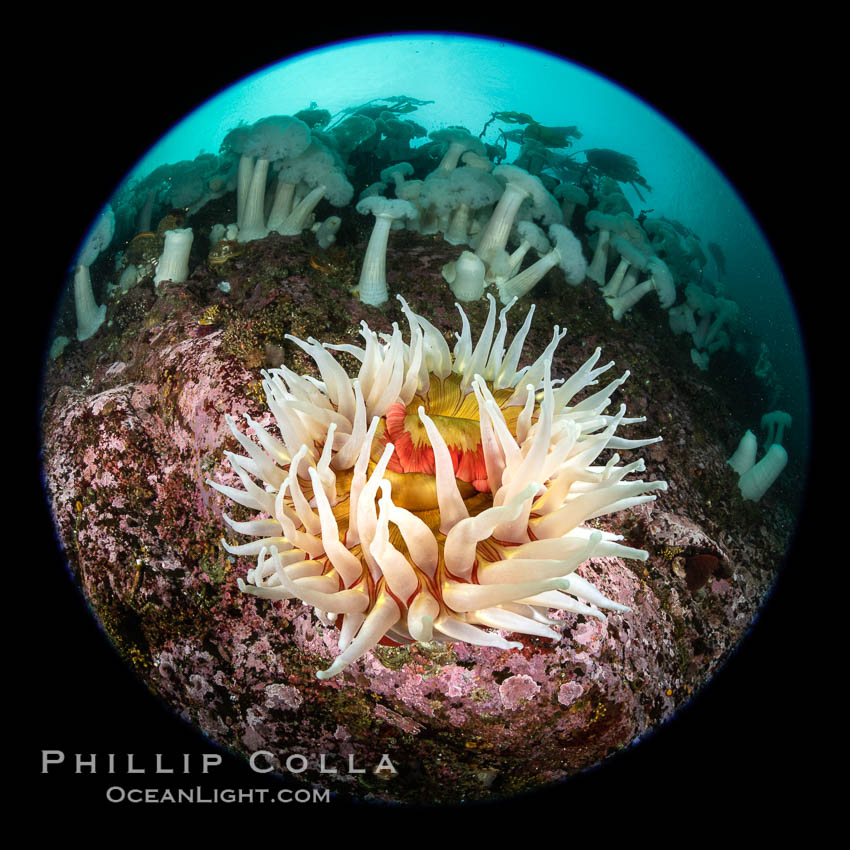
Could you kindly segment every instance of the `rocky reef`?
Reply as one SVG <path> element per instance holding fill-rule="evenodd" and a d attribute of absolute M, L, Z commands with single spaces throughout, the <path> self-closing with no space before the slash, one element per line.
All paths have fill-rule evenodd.
<path fill-rule="evenodd" d="M 42 420 L 45 475 L 50 504 L 73 575 L 119 653 L 152 692 L 218 743 L 240 754 L 269 750 L 282 766 L 287 754 L 304 754 L 310 765 L 299 778 L 356 798 L 404 802 L 452 803 L 493 799 L 541 787 L 600 763 L 667 719 L 704 686 L 745 634 L 777 573 L 793 529 L 792 494 L 798 481 L 791 473 L 757 505 L 743 502 L 727 458 L 744 428 L 725 401 L 717 377 L 692 370 L 688 355 L 662 327 L 667 315 L 649 303 L 616 323 L 594 283 L 568 287 L 557 269 L 514 309 L 520 317 L 533 299 L 538 308 L 525 350 L 536 357 L 549 341 L 554 323 L 569 329 L 552 365 L 552 376 L 567 377 L 601 345 L 604 359 L 633 374 L 615 398 L 647 422 L 629 427 L 630 439 L 663 435 L 663 442 L 643 448 L 648 478 L 666 479 L 670 489 L 656 501 L 591 522 L 625 537 L 624 544 L 649 550 L 647 562 L 592 558 L 578 570 L 608 597 L 632 608 L 626 613 L 608 612 L 607 621 L 561 612 L 561 641 L 523 636 L 524 649 L 508 651 L 459 643 L 378 647 L 333 680 L 319 682 L 314 673 L 335 654 L 336 634 L 297 601 L 270 601 L 240 594 L 236 585 L 253 561 L 226 554 L 218 541 L 230 532 L 221 517 L 230 505 L 204 482 L 237 447 L 224 416 L 268 418 L 258 370 L 284 362 L 297 373 L 315 374 L 313 362 L 284 335 L 357 344 L 360 319 L 383 333 L 405 320 L 394 297 L 380 307 L 366 306 L 352 294 L 368 234 L 351 222 L 348 246 L 319 250 L 312 235 L 267 237 L 207 257 L 197 245 L 188 280 L 155 288 L 149 277 L 109 304 L 104 328 L 85 343 L 72 342 L 46 369 Z M 440 272 L 457 251 L 441 239 L 406 231 L 392 234 L 387 285 L 446 335 L 457 327 L 454 299 Z M 366 773 L 321 774 L 318 753 L 342 765 L 351 757 Z M 465 306 L 474 334 L 482 328 L 488 305 L 483 299 Z M 395 770 L 373 770 L 387 753 Z"/>

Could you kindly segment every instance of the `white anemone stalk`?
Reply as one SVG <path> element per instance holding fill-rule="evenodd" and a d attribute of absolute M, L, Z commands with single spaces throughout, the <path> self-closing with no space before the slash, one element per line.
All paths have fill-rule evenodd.
<path fill-rule="evenodd" d="M 598 237 L 593 256 L 587 270 L 587 277 L 600 285 L 604 284 L 608 258 L 608 252 L 611 235 L 617 223 L 614 216 L 604 214 L 597 210 L 590 210 L 585 219 L 585 223 L 588 229 L 598 229 Z"/>
<path fill-rule="evenodd" d="M 758 443 L 754 433 L 748 429 L 742 437 L 734 454 L 728 459 L 727 463 L 740 477 L 754 466 L 756 459 Z"/>
<path fill-rule="evenodd" d="M 375 223 L 365 253 L 358 286 L 360 301 L 373 306 L 384 303 L 389 299 L 386 278 L 386 254 L 390 229 L 395 221 L 404 218 L 412 219 L 418 217 L 418 210 L 410 202 L 398 199 L 390 200 L 380 196 L 370 196 L 360 201 L 355 209 L 362 214 L 373 213 L 375 217 Z"/>
<path fill-rule="evenodd" d="M 241 228 L 243 224 L 243 219 L 244 211 L 252 179 L 254 167 L 254 157 L 249 155 L 243 154 L 240 158 L 238 165 L 237 176 L 237 190 L 236 194 L 237 204 L 237 225 Z"/>
<path fill-rule="evenodd" d="M 106 305 L 97 305 L 93 291 L 89 266 L 81 264 L 76 269 L 74 276 L 74 296 L 77 325 L 77 338 L 81 343 L 94 335 L 104 321 L 106 313 Z"/>
<path fill-rule="evenodd" d="M 500 300 L 504 304 L 510 303 L 512 299 L 521 297 L 527 293 L 555 266 L 560 266 L 565 273 L 567 283 L 576 287 L 584 280 L 587 268 L 587 264 L 582 254 L 580 242 L 569 229 L 561 225 L 553 224 L 549 232 L 551 240 L 555 243 L 554 247 L 529 267 L 513 277 L 497 281 Z"/>
<path fill-rule="evenodd" d="M 292 210 L 293 206 L 296 188 L 294 184 L 278 179 L 273 202 L 266 224 L 269 231 L 277 231 L 285 222 Z"/>
<path fill-rule="evenodd" d="M 463 251 L 458 259 L 445 265 L 442 270 L 442 275 L 449 285 L 454 295 L 459 301 L 466 302 L 479 300 L 484 296 L 485 284 L 485 267 L 483 261 L 476 255 L 469 251 Z"/>
<path fill-rule="evenodd" d="M 523 202 L 532 195 L 530 175 L 517 167 L 510 165 L 502 165 L 493 170 L 493 175 L 502 175 L 506 181 L 505 189 L 480 237 L 475 253 L 487 263 L 505 248 L 518 211 Z"/>
<path fill-rule="evenodd" d="M 659 257 L 651 257 L 646 265 L 649 276 L 644 282 L 633 287 L 615 297 L 605 297 L 611 309 L 613 317 L 616 321 L 621 321 L 625 314 L 647 294 L 652 291 L 657 291 L 660 305 L 663 309 L 669 309 L 675 301 L 676 295 L 675 283 L 667 265 Z"/>
<path fill-rule="evenodd" d="M 166 230 L 163 252 L 157 263 L 154 279 L 155 287 L 163 281 L 170 281 L 174 283 L 184 282 L 188 276 L 188 268 L 189 258 L 193 241 L 193 232 L 191 228 Z"/>
<path fill-rule="evenodd" d="M 238 242 L 246 242 L 264 238 L 268 233 L 268 229 L 265 224 L 265 198 L 269 161 L 264 158 L 258 158 L 253 166 L 250 180 L 241 211 L 238 238 Z"/>
<path fill-rule="evenodd" d="M 292 209 L 281 224 L 277 228 L 277 232 L 283 235 L 297 235 L 309 225 L 313 211 L 325 195 L 327 188 L 323 183 L 311 189 L 303 198 L 293 204 Z"/>
<path fill-rule="evenodd" d="M 775 443 L 769 447 L 764 457 L 740 476 L 739 481 L 739 486 L 743 499 L 758 502 L 775 482 L 787 464 L 788 458 L 787 453 L 782 445 Z"/>
<path fill-rule="evenodd" d="M 77 339 L 82 342 L 94 335 L 104 320 L 106 312 L 106 305 L 97 305 L 94 296 L 90 272 L 90 267 L 112 240 L 115 228 L 115 217 L 111 206 L 106 204 L 92 226 L 78 255 L 74 276 L 74 296 L 77 325 Z"/>

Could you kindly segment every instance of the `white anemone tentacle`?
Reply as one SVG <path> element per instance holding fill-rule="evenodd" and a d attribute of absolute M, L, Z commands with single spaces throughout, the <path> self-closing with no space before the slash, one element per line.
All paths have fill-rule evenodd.
<path fill-rule="evenodd" d="M 629 546 L 619 535 L 586 527 L 587 521 L 654 500 L 667 483 L 630 477 L 647 469 L 642 459 L 622 462 L 619 453 L 647 445 L 661 438 L 625 439 L 617 430 L 644 419 L 625 417 L 625 405 L 609 413 L 609 404 L 628 373 L 587 394 L 613 364 L 600 365 L 599 348 L 566 380 L 552 378 L 555 351 L 566 332 L 555 326 L 551 341 L 529 365 L 520 366 L 534 311 L 533 304 L 513 340 L 508 340 L 507 315 L 516 299 L 499 311 L 491 294 L 484 328 L 476 340 L 460 304 L 461 329 L 452 352 L 442 332 L 398 296 L 408 327 L 408 342 L 396 324 L 389 334 L 377 333 L 361 322 L 362 347 L 346 342 L 333 345 L 288 337 L 314 360 L 320 377 L 297 375 L 284 365 L 261 373 L 272 424 L 245 416 L 249 432 L 243 433 L 229 414 L 225 422 L 244 455 L 226 452 L 231 477 L 207 483 L 222 496 L 256 513 L 252 519 L 223 517 L 231 532 L 254 539 L 239 544 L 222 538 L 223 550 L 235 557 L 256 557 L 256 564 L 236 583 L 241 592 L 271 602 L 308 605 L 323 628 L 337 630 L 338 655 L 317 676 L 323 680 L 340 673 L 385 640 L 454 642 L 511 650 L 523 645 L 504 636 L 507 632 L 560 640 L 559 621 L 547 616 L 552 609 L 606 620 L 606 612 L 628 613 L 626 602 L 609 598 L 576 571 L 591 558 L 647 559 L 648 552 Z M 333 355 L 336 350 L 356 358 L 358 374 L 351 378 Z"/>

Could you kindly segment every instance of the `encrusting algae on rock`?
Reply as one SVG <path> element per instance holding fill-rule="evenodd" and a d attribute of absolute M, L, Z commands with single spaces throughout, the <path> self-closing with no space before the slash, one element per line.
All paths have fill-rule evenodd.
<path fill-rule="evenodd" d="M 556 325 L 551 343 L 529 367 L 517 368 L 535 307 L 508 348 L 506 315 L 516 298 L 500 312 L 496 336 L 496 304 L 491 295 L 487 322 L 474 348 L 465 312 L 453 354 L 437 329 L 399 298 L 409 324 L 410 341 L 406 344 L 396 323 L 391 336 L 377 334 L 362 322 L 365 348 L 291 339 L 314 359 L 323 380 L 299 376 L 285 366 L 265 372 L 263 386 L 282 440 L 246 416 L 257 442 L 226 421 L 247 456 L 226 453 L 245 490 L 207 481 L 232 500 L 267 516 L 246 522 L 227 521 L 236 532 L 262 539 L 239 546 L 222 545 L 232 554 L 259 556 L 239 590 L 268 599 L 299 599 L 313 607 L 324 625 L 339 624 L 339 656 L 318 678 L 334 676 L 380 642 L 457 641 L 505 649 L 522 648 L 522 643 L 507 641 L 496 629 L 560 640 L 546 609 L 596 615 L 586 602 L 603 609 L 628 610 L 573 572 L 591 556 L 647 559 L 648 552 L 621 545 L 617 536 L 583 526 L 587 520 L 656 499 L 652 492 L 667 489 L 664 481 L 625 480 L 629 474 L 645 470 L 642 459 L 620 467 L 616 452 L 601 467 L 593 465 L 605 449 L 635 449 L 661 439 L 627 440 L 614 435 L 620 425 L 645 420 L 625 418 L 625 404 L 613 415 L 603 413 L 628 372 L 578 403 L 573 398 L 614 365 L 597 366 L 601 348 L 556 389 L 551 374 L 552 355 L 563 335 Z M 361 362 L 357 378 L 350 379 L 328 349 L 341 349 Z"/>
<path fill-rule="evenodd" d="M 469 343 L 451 356 L 451 374 L 378 415 L 354 352 L 373 349 L 383 364 L 393 346 L 393 321 L 406 331 L 396 337 L 407 377 L 411 341 L 421 337 L 426 362 L 442 362 L 430 352 L 420 319 L 412 320 L 394 296 L 384 310 L 363 305 L 349 293 L 355 270 L 332 276 L 317 270 L 310 261 L 316 248 L 302 240 L 276 236 L 252 244 L 227 270 L 230 292 L 219 289 L 220 276 L 199 262 L 188 282 L 157 298 L 144 281 L 123 298 L 111 325 L 84 345 L 71 345 L 45 377 L 45 474 L 55 523 L 65 542 L 70 568 L 107 632 L 147 687 L 216 741 L 246 756 L 260 749 L 273 753 L 279 767 L 287 752 L 322 752 L 375 765 L 388 752 L 399 773 L 376 784 L 341 772 L 337 777 L 311 769 L 302 778 L 359 798 L 456 803 L 459 799 L 491 799 L 563 779 L 602 760 L 659 724 L 706 681 L 745 631 L 781 556 L 783 539 L 766 524 L 751 535 L 751 517 L 740 510 L 726 446 L 741 426 L 701 375 L 682 380 L 675 347 L 618 325 L 590 287 L 563 287 L 537 298 L 533 322 L 521 303 L 504 315 L 529 321 L 520 367 L 531 366 L 553 341 L 553 325 L 564 319 L 571 331 L 550 353 L 554 443 L 565 439 L 555 402 L 597 347 L 634 376 L 618 388 L 632 416 L 647 415 L 651 422 L 629 426 L 634 436 L 665 438 L 640 450 L 647 477 L 671 486 L 658 500 L 582 523 L 604 533 L 598 550 L 565 579 L 593 583 L 618 608 L 606 610 L 559 589 L 561 604 L 587 605 L 588 614 L 538 606 L 557 625 L 536 622 L 531 605 L 496 615 L 521 618 L 562 634 L 561 640 L 470 621 L 480 608 L 444 620 L 524 648 L 477 647 L 467 640 L 405 643 L 400 615 L 382 641 L 339 674 L 321 682 L 315 671 L 326 670 L 340 653 L 340 629 L 321 624 L 312 607 L 296 597 L 275 601 L 251 595 L 248 579 L 264 543 L 252 555 L 231 555 L 220 544 L 223 510 L 238 521 L 257 522 L 258 509 L 237 505 L 205 483 L 208 478 L 247 493 L 225 452 L 252 458 L 226 423 L 225 414 L 241 422 L 235 426 L 262 452 L 245 414 L 282 442 L 263 387 L 261 369 L 285 363 L 313 404 L 328 394 L 311 353 L 345 364 L 345 385 L 378 420 L 365 473 L 368 482 L 389 441 L 395 446 L 382 477 L 398 510 L 418 512 L 398 478 L 435 479 L 436 466 L 419 471 L 432 447 L 417 407 L 443 432 L 451 458 L 454 442 L 480 447 L 479 402 L 472 385 L 479 373 L 517 447 L 531 443 L 519 428 L 538 429 L 545 393 L 536 392 L 530 418 L 506 399 L 533 378 L 528 369 L 512 386 L 497 386 L 484 365 L 453 371 L 475 355 L 481 328 L 487 328 L 492 302 L 465 304 Z M 454 248 L 412 233 L 397 240 L 390 287 L 410 298 L 410 311 L 439 330 L 433 343 L 450 338 L 459 316 L 440 272 Z M 474 520 L 493 505 L 482 451 L 456 453 L 455 486 Z M 720 560 L 703 588 L 691 591 L 685 569 L 658 555 L 675 547 L 681 560 L 710 553 Z M 319 435 L 303 464 L 302 495 L 314 498 L 308 468 L 319 469 L 330 423 L 298 420 Z M 349 530 L 343 513 L 355 469 L 329 465 L 340 498 L 332 510 L 343 547 Z M 601 386 L 587 386 L 568 404 L 566 421 L 588 400 L 579 441 L 589 445 L 606 430 L 592 431 L 589 399 Z M 437 510 L 421 514 L 439 549 L 446 550 Z M 387 514 L 388 541 L 408 560 L 408 549 L 393 517 Z M 377 583 L 357 544 L 350 549 L 376 601 Z M 647 561 L 605 555 L 603 545 L 649 553 Z M 407 561 L 424 586 L 440 602 L 440 589 L 415 561 Z M 475 546 L 482 562 L 508 561 L 485 540 Z M 244 336 L 244 323 L 272 322 L 273 335 Z M 274 517 L 262 477 L 245 472 Z M 333 260 L 360 257 L 368 235 Z M 335 421 L 334 456 L 346 443 L 341 420 Z M 489 353 L 502 332 L 497 312 L 489 338 Z M 373 495 L 375 534 L 382 509 L 380 488 Z M 292 338 L 326 340 L 337 349 L 306 343 L 306 352 Z M 228 546 L 250 545 L 250 537 L 227 533 Z M 363 338 L 361 321 L 390 335 Z M 276 519 L 263 536 L 284 536 Z M 230 346 L 231 336 L 250 346 L 246 353 Z M 454 396 L 441 400 L 435 390 L 445 385 Z M 285 479 L 290 463 L 273 462 Z M 301 559 L 331 562 L 318 552 Z"/>
<path fill-rule="evenodd" d="M 447 803 L 498 797 L 554 782 L 597 764 L 665 721 L 717 669 L 750 624 L 788 544 L 790 476 L 758 504 L 743 501 L 727 457 L 746 424 L 764 411 L 763 390 L 741 353 L 716 330 L 709 373 L 693 366 L 691 348 L 705 349 L 719 301 L 693 295 L 694 280 L 709 288 L 693 233 L 630 205 L 610 171 L 613 151 L 584 151 L 586 160 L 548 171 L 544 139 L 561 145 L 574 127 L 545 128 L 525 113 L 494 113 L 491 121 L 520 125 L 490 142 L 521 132 L 521 154 L 497 170 L 509 148 L 489 143 L 482 154 L 472 134 L 428 133 L 401 117 L 423 103 L 391 97 L 332 115 L 313 109 L 232 130 L 256 143 L 277 128 L 294 129 L 308 148 L 263 162 L 271 152 L 226 143 L 219 153 L 164 167 L 115 196 L 116 234 L 90 267 L 94 298 L 66 305 L 44 382 L 44 465 L 53 516 L 76 580 L 118 650 L 152 691 L 218 743 L 246 756 L 263 749 L 278 772 L 294 750 L 377 764 L 386 753 L 399 770 L 391 776 L 329 775 L 314 765 L 300 778 L 366 799 Z M 187 269 L 156 285 L 166 234 L 191 227 Z M 418 211 L 375 231 L 364 200 L 373 189 Z M 642 281 L 652 255 L 662 257 L 687 302 L 671 307 L 670 288 Z M 637 287 L 658 293 L 613 316 L 611 299 Z M 600 349 L 636 379 L 606 377 Z M 581 281 L 597 254 L 595 284 Z M 98 327 L 83 341 L 74 331 L 87 323 Z M 309 179 L 299 187 L 290 182 L 311 164 Z M 340 191 L 320 198 L 329 177 Z M 591 225 L 599 212 L 613 230 Z M 508 334 L 511 309 L 523 317 Z"/>

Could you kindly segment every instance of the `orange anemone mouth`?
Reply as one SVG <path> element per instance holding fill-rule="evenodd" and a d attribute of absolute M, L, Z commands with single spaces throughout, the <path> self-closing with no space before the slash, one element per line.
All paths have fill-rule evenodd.
<path fill-rule="evenodd" d="M 442 380 L 432 375 L 428 391 L 416 396 L 407 406 L 399 401 L 391 405 L 384 418 L 383 431 L 373 451 L 372 460 L 377 461 L 387 443 L 393 443 L 394 451 L 387 465 L 388 472 L 392 473 L 393 491 L 397 503 L 410 510 L 427 510 L 437 508 L 434 451 L 417 410 L 423 406 L 447 445 L 460 492 L 465 501 L 478 493 L 491 493 L 481 438 L 480 412 L 474 393 L 461 389 L 461 375 L 453 374 Z M 505 405 L 513 390 L 495 390 L 487 384 L 514 435 L 519 408 Z"/>

